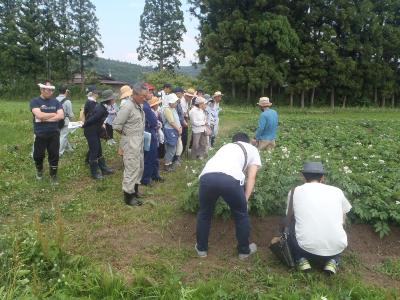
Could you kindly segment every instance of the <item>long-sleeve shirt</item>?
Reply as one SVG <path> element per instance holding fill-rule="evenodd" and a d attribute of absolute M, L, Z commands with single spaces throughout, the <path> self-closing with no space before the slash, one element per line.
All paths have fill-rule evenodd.
<path fill-rule="evenodd" d="M 276 111 L 272 109 L 265 109 L 260 115 L 259 120 L 259 124 L 256 133 L 256 140 L 264 140 L 271 141 L 276 139 L 276 134 L 278 126 L 278 115 Z"/>
<path fill-rule="evenodd" d="M 105 121 L 106 124 L 112 125 L 113 121 L 115 118 L 119 109 L 118 110 L 118 106 L 115 102 L 114 104 L 110 105 L 107 106 L 108 115 Z"/>
<path fill-rule="evenodd" d="M 205 131 L 206 120 L 206 116 L 204 111 L 201 109 L 195 106 L 190 110 L 189 115 L 193 133 L 200 133 Z"/>
<path fill-rule="evenodd" d="M 108 113 L 106 108 L 103 104 L 99 103 L 98 102 L 92 112 L 85 121 L 85 122 L 82 127 L 86 129 L 87 130 L 98 130 L 102 127 L 104 122 L 107 117 Z"/>
<path fill-rule="evenodd" d="M 64 117 L 65 125 L 68 125 L 68 122 L 75 117 L 72 108 L 72 104 L 70 99 L 66 98 L 66 96 L 64 95 L 60 95 L 55 98 L 62 104 L 64 112 Z"/>
<path fill-rule="evenodd" d="M 145 101 L 143 104 L 143 109 L 145 116 L 145 130 L 155 136 L 156 136 L 157 131 L 158 127 L 158 121 L 157 117 L 153 111 L 148 103 L 148 102 Z"/>

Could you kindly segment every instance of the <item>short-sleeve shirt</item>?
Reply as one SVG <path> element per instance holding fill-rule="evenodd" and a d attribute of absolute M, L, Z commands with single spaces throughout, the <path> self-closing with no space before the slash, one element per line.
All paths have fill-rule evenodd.
<path fill-rule="evenodd" d="M 321 256 L 332 256 L 341 253 L 347 246 L 347 236 L 343 226 L 343 216 L 350 211 L 352 206 L 346 198 L 342 190 L 336 187 L 316 182 L 312 182 L 296 187 L 293 198 L 293 207 L 295 218 L 295 228 L 296 238 L 300 247 L 304 250 L 310 253 Z"/>
<path fill-rule="evenodd" d="M 40 108 L 41 112 L 48 113 L 57 113 L 58 109 L 62 109 L 62 104 L 57 100 L 52 98 L 52 99 L 45 100 L 39 96 L 39 97 L 32 99 L 30 103 L 30 108 L 31 112 L 34 108 Z M 58 132 L 60 131 L 58 124 L 58 121 L 52 122 L 43 122 L 39 119 L 33 116 L 33 127 L 35 135 L 40 136 L 46 135 Z"/>
<path fill-rule="evenodd" d="M 220 148 L 217 152 L 206 164 L 203 170 L 200 175 L 200 177 L 205 174 L 210 173 L 223 173 L 227 175 L 231 176 L 237 180 L 239 180 L 241 185 L 244 185 L 245 175 L 242 170 L 247 168 L 247 167 L 251 165 L 255 165 L 261 167 L 261 161 L 259 153 L 257 148 L 252 145 L 248 143 L 242 142 L 238 142 L 242 144 L 246 150 L 247 154 L 247 164 L 244 169 L 245 160 L 244 152 L 240 146 L 233 143 L 226 144 Z"/>

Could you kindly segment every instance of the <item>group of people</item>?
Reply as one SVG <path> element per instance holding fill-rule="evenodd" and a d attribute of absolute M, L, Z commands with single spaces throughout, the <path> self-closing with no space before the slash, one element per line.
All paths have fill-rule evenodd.
<path fill-rule="evenodd" d="M 87 161 L 94 179 L 99 179 L 114 172 L 106 164 L 102 151 L 100 139 L 104 134 L 113 145 L 113 130 L 120 134 L 119 154 L 123 157 L 124 170 L 122 184 L 125 204 L 133 206 L 142 205 L 138 188 L 140 184 L 147 185 L 154 181 L 163 181 L 159 171 L 159 158 L 164 156 L 164 170 L 171 171 L 180 164 L 181 155 L 191 147 L 190 157 L 194 159 L 206 159 L 208 149 L 213 146 L 218 133 L 220 105 L 222 93 L 218 91 L 211 96 L 192 89 L 173 88 L 167 83 L 158 94 L 152 85 L 145 83 L 138 83 L 131 86 L 122 86 L 119 97 L 111 90 L 99 92 L 94 85 L 88 88 L 88 98 L 81 112 L 81 125 L 88 143 Z M 199 257 L 207 257 L 210 226 L 216 201 L 220 196 L 229 205 L 235 222 L 239 259 L 245 259 L 257 251 L 256 243 L 250 243 L 250 222 L 248 212 L 248 203 L 255 185 L 257 173 L 262 164 L 259 151 L 274 148 L 278 123 L 278 115 L 268 97 L 260 97 L 258 104 L 261 111 L 258 127 L 253 139 L 241 132 L 234 135 L 231 142 L 222 146 L 206 164 L 200 175 L 199 196 L 200 207 L 197 215 L 196 242 L 195 249 Z M 323 269 L 330 274 L 336 273 L 341 254 L 347 245 L 347 237 L 344 230 L 345 216 L 351 209 L 351 205 L 339 188 L 324 184 L 325 172 L 322 162 L 307 162 L 301 170 L 305 183 L 290 191 L 288 196 L 287 223 L 290 247 L 299 269 L 303 271 L 311 270 L 310 260 L 323 263 Z M 39 181 L 43 178 L 43 161 L 47 149 L 51 181 L 56 184 L 59 155 L 72 148 L 68 141 L 68 122 L 74 117 L 67 89 L 62 87 L 57 98 L 52 97 L 55 87 L 47 82 L 40 85 L 40 96 L 31 100 L 35 138 L 33 156 L 37 170 L 36 176 Z M 118 97 L 122 101 L 119 107 L 115 104 Z"/>

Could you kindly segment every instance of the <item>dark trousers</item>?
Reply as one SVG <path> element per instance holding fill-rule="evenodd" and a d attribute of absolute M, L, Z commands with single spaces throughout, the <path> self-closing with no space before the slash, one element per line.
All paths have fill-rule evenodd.
<path fill-rule="evenodd" d="M 84 134 L 87 140 L 88 144 L 89 151 L 88 154 L 88 158 L 89 162 L 98 160 L 98 158 L 102 157 L 102 149 L 99 132 L 94 130 L 89 130 L 91 131 L 85 131 Z"/>
<path fill-rule="evenodd" d="M 187 146 L 188 136 L 188 127 L 182 127 L 182 133 L 181 137 L 182 143 L 182 150 L 183 148 L 181 156 L 183 156 L 183 155 L 185 151 Z"/>
<path fill-rule="evenodd" d="M 197 217 L 197 249 L 200 251 L 208 251 L 208 242 L 211 220 L 216 202 L 219 197 L 222 197 L 229 206 L 235 222 L 236 232 L 236 237 L 239 245 L 237 246 L 239 253 L 244 254 L 250 253 L 249 245 L 250 225 L 247 207 L 247 203 L 244 192 L 244 187 L 240 185 L 239 181 L 228 175 L 221 173 L 209 173 L 201 176 L 200 181 L 199 194 L 200 208 Z"/>
<path fill-rule="evenodd" d="M 59 156 L 60 139 L 60 135 L 59 131 L 54 133 L 43 136 L 37 136 L 35 137 L 33 154 L 33 158 L 37 166 L 42 166 L 44 161 L 46 149 L 48 154 L 48 161 L 50 166 L 58 166 Z"/>
<path fill-rule="evenodd" d="M 113 129 L 112 125 L 106 123 L 105 125 L 106 131 L 106 138 L 107 140 L 112 139 L 113 139 Z"/>
<path fill-rule="evenodd" d="M 155 134 L 152 133 L 151 140 L 150 148 L 149 151 L 145 151 L 144 154 L 144 169 L 141 182 L 143 183 L 141 184 L 149 184 L 151 181 L 151 179 L 156 179 L 160 177 L 159 172 L 158 148 L 158 142 Z"/>
<path fill-rule="evenodd" d="M 293 257 L 296 263 L 300 258 L 305 258 L 311 261 L 313 261 L 319 264 L 323 265 L 327 263 L 330 259 L 334 259 L 337 263 L 338 264 L 340 260 L 340 257 L 341 253 L 331 256 L 321 256 L 310 253 L 306 251 L 300 247 L 296 238 L 295 230 L 295 226 L 293 222 L 289 227 L 289 236 L 288 240 L 290 248 L 292 252 Z"/>

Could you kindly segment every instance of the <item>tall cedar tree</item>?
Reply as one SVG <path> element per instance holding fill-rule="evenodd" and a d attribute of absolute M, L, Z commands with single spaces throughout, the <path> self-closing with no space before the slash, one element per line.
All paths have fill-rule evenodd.
<path fill-rule="evenodd" d="M 139 60 L 147 59 L 149 61 L 156 61 L 159 70 L 168 69 L 172 69 L 179 66 L 179 56 L 185 54 L 181 46 L 183 40 L 183 36 L 186 31 L 184 24 L 183 12 L 181 8 L 181 0 L 146 0 L 143 13 L 140 18 L 140 30 L 141 28 L 140 44 L 137 50 Z"/>
<path fill-rule="evenodd" d="M 79 62 L 79 68 L 82 79 L 82 89 L 84 88 L 85 74 L 85 63 L 87 63 L 88 59 L 96 57 L 96 51 L 104 47 L 100 41 L 100 36 L 98 24 L 98 19 L 95 14 L 95 7 L 90 0 L 71 0 L 71 8 L 72 10 L 71 15 L 73 22 L 74 45 L 73 52 L 77 57 Z"/>

